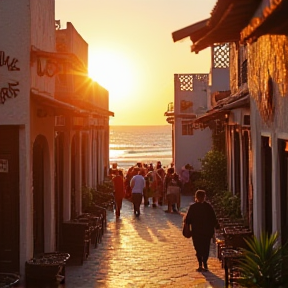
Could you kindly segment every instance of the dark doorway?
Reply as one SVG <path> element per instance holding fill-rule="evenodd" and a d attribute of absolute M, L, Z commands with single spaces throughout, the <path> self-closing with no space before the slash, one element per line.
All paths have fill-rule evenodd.
<path fill-rule="evenodd" d="M 19 272 L 19 193 L 19 130 L 17 126 L 0 126 L 0 133 L 1 137 L 0 146 L 0 272 Z"/>
<path fill-rule="evenodd" d="M 234 189 L 235 187 L 234 193 L 239 196 L 240 194 L 240 141 L 239 130 L 237 129 L 235 129 L 234 136 L 234 178 Z"/>
<path fill-rule="evenodd" d="M 288 178 L 288 142 L 284 140 L 279 140 L 279 152 L 280 174 L 280 190 L 281 212 L 281 240 L 282 244 L 285 244 L 288 240 L 288 182 L 287 184 Z"/>
<path fill-rule="evenodd" d="M 34 256 L 41 253 L 44 253 L 44 156 L 45 138 L 42 136 L 38 136 L 35 141 L 33 148 L 33 229 L 34 251 Z"/>
<path fill-rule="evenodd" d="M 262 155 L 261 154 L 262 164 L 262 179 L 263 189 L 264 211 L 265 227 L 264 225 L 265 231 L 269 234 L 267 235 L 271 235 L 272 231 L 272 154 L 270 145 L 269 141 L 269 137 L 261 137 L 262 139 L 262 147 L 261 151 Z"/>
<path fill-rule="evenodd" d="M 244 204 L 243 206 L 245 211 L 243 211 L 244 215 L 243 216 L 247 219 L 249 223 L 253 223 L 252 222 L 250 218 L 252 217 L 253 209 L 250 212 L 249 207 L 249 139 L 250 135 L 248 131 L 243 131 L 242 143 L 243 151 L 243 198 Z"/>

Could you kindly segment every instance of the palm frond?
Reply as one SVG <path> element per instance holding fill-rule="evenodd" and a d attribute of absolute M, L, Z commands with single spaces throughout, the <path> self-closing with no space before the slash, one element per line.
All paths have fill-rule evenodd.
<path fill-rule="evenodd" d="M 287 280 L 288 282 L 288 243 L 287 243 L 281 247 L 278 242 L 278 232 L 268 236 L 265 232 L 258 238 L 254 236 L 249 239 L 245 239 L 248 247 L 247 249 L 241 248 L 242 254 L 240 258 L 236 261 L 235 265 L 240 272 L 242 277 L 238 281 L 239 284 L 246 287 L 273 288 L 280 287 Z"/>

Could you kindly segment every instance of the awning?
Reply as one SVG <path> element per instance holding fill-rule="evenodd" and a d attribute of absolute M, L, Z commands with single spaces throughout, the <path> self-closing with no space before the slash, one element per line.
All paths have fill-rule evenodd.
<path fill-rule="evenodd" d="M 193 126 L 197 127 L 197 125 L 202 124 L 202 128 L 208 126 L 210 121 L 215 120 L 224 120 L 229 113 L 233 109 L 249 106 L 250 104 L 250 95 L 248 90 L 246 89 L 247 90 L 240 91 L 224 99 L 217 102 L 217 106 L 212 109 L 208 111 L 204 114 L 190 122 L 196 125 Z"/>
<path fill-rule="evenodd" d="M 37 74 L 40 76 L 46 75 L 51 77 L 57 74 L 75 74 L 80 75 L 87 76 L 88 71 L 83 62 L 76 57 L 73 53 L 57 52 L 51 52 L 45 51 L 38 49 L 34 46 L 31 46 L 31 59 L 33 62 L 37 62 Z"/>
<path fill-rule="evenodd" d="M 262 0 L 218 0 L 213 10 L 212 10 L 210 19 L 201 21 L 173 33 L 172 34 L 174 41 L 178 41 L 189 36 L 193 43 L 191 51 L 196 53 L 216 43 L 219 44 L 232 42 L 240 40 L 240 33 L 247 25 L 261 1 Z"/>
<path fill-rule="evenodd" d="M 176 113 L 173 111 L 168 111 L 170 112 L 166 112 L 165 111 L 164 116 L 169 117 L 178 118 L 182 118 L 183 120 L 188 119 L 192 119 L 196 118 L 196 114 L 194 113 Z"/>
<path fill-rule="evenodd" d="M 198 125 L 200 129 L 201 128 L 204 128 L 208 126 L 209 126 L 209 122 L 215 120 L 224 120 L 226 116 L 224 115 L 229 114 L 230 111 L 218 110 L 211 110 L 209 111 L 203 115 L 197 118 L 191 122 L 195 129 Z"/>
<path fill-rule="evenodd" d="M 245 27 L 241 33 L 241 42 L 245 43 L 246 42 L 252 42 L 256 40 L 261 36 L 266 34 L 283 35 L 288 35 L 288 0 L 271 0 L 270 4 L 258 11 L 257 12 L 252 19 L 249 24 Z"/>
<path fill-rule="evenodd" d="M 102 109 L 99 108 L 98 110 L 94 109 L 90 110 L 81 109 L 81 108 L 76 106 L 56 99 L 51 96 L 44 93 L 40 92 L 35 89 L 31 88 L 31 98 L 35 101 L 53 108 L 60 114 L 66 111 L 67 112 L 71 112 L 75 114 L 82 115 L 88 115 L 104 117 L 103 116 L 109 117 L 110 116 L 114 116 L 114 113 L 110 111 Z"/>
<path fill-rule="evenodd" d="M 80 100 L 77 100 L 77 97 L 74 97 L 74 99 L 71 99 L 71 104 L 75 106 L 83 109 L 89 113 L 100 114 L 98 115 L 105 116 L 113 116 L 114 118 L 114 113 L 108 110 L 95 106 L 95 104 L 88 100 L 82 99 L 84 97 L 79 97 Z M 76 94 L 75 96 L 77 96 Z"/>
<path fill-rule="evenodd" d="M 244 104 L 248 104 L 250 103 L 249 100 L 249 90 L 247 89 L 243 89 L 234 94 L 231 95 L 221 100 L 219 100 L 214 108 L 217 109 L 221 108 L 225 109 L 230 109 L 230 107 L 228 108 L 229 104 L 231 107 L 232 103 L 234 106 L 232 107 L 236 108 L 238 104 L 238 106 L 240 106 Z"/>
<path fill-rule="evenodd" d="M 78 108 L 73 105 L 58 100 L 47 94 L 40 92 L 35 89 L 32 88 L 31 91 L 31 99 L 33 99 L 35 101 L 53 108 L 64 109 L 64 110 L 72 112 L 81 114 L 82 110 Z"/>

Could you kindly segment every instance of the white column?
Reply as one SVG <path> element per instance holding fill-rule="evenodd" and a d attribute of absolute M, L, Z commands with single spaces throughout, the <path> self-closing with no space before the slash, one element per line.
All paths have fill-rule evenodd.
<path fill-rule="evenodd" d="M 20 247 L 20 274 L 25 276 L 25 262 L 33 257 L 33 173 L 31 165 L 32 155 L 32 147 L 30 147 L 30 135 L 28 134 L 26 126 L 20 126 L 19 131 L 19 170 L 20 206 L 20 217 L 19 221 L 20 229 L 19 241 Z"/>
<path fill-rule="evenodd" d="M 253 192 L 253 231 L 255 236 L 260 236 L 263 230 L 264 224 L 264 217 L 263 213 L 264 207 L 264 203 L 262 189 L 262 178 L 261 155 L 261 133 L 258 131 L 261 131 L 260 127 L 260 116 L 255 115 L 257 110 L 255 107 L 255 103 L 251 100 L 251 123 L 254 123 L 256 125 L 251 125 L 251 132 L 252 152 L 253 150 L 252 157 L 252 170 Z"/>
<path fill-rule="evenodd" d="M 87 183 L 88 187 L 92 187 L 93 163 L 93 155 L 92 151 L 93 147 L 93 131 L 91 128 L 87 136 L 87 148 L 86 146 L 87 152 L 86 158 L 87 168 Z"/>
<path fill-rule="evenodd" d="M 271 136 L 272 160 L 272 232 L 276 232 L 276 231 L 280 234 L 281 232 L 281 200 L 280 181 L 280 170 L 278 158 L 279 156 L 278 145 L 278 141 L 277 136 L 273 132 Z M 280 237 L 279 239 L 281 239 L 281 234 Z"/>
<path fill-rule="evenodd" d="M 79 131 L 79 133 L 77 133 L 76 142 L 76 148 L 77 152 L 76 154 L 75 173 L 76 173 L 75 178 L 75 197 L 76 211 L 77 215 L 81 214 L 82 212 L 82 199 L 81 195 L 82 195 L 81 191 L 82 183 L 82 160 L 81 162 L 82 156 L 82 152 L 81 154 L 82 148 L 81 150 L 82 144 L 82 135 Z"/>
<path fill-rule="evenodd" d="M 71 216 L 71 152 L 72 136 L 69 131 L 65 131 L 67 132 L 64 132 L 64 149 L 63 153 L 64 161 L 63 159 L 64 164 L 63 179 L 63 221 L 69 221 Z"/>

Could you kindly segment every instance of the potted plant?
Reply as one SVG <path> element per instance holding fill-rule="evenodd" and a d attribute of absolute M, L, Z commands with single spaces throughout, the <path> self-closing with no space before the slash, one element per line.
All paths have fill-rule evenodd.
<path fill-rule="evenodd" d="M 288 243 L 282 246 L 278 243 L 278 234 L 277 232 L 269 236 L 265 233 L 261 235 L 259 239 L 255 236 L 250 239 L 245 240 L 249 248 L 247 249 L 241 249 L 243 253 L 241 257 L 236 261 L 235 268 L 239 271 L 241 276 L 236 280 L 242 287 L 273 288 L 288 287 L 287 277 L 288 273 L 287 261 L 288 259 Z"/>

